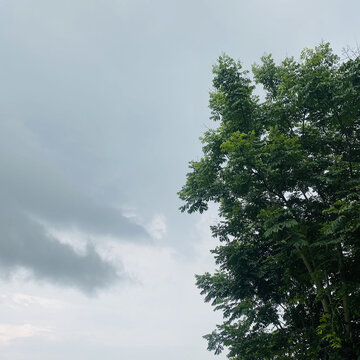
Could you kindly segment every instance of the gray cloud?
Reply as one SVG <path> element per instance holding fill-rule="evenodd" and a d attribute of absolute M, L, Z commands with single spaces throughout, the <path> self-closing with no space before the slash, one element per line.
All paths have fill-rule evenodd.
<path fill-rule="evenodd" d="M 16 0 L 0 2 L 0 41 L 2 52 L 0 60 L 0 195 L 3 208 L 13 207 L 15 223 L 19 221 L 19 232 L 27 216 L 60 228 L 77 228 L 84 232 L 112 235 L 122 240 L 140 241 L 147 236 L 145 230 L 122 215 L 118 209 L 125 205 L 136 208 L 137 214 L 147 222 L 156 213 L 166 214 L 169 234 L 162 240 L 174 247 L 191 248 L 193 219 L 178 213 L 179 202 L 176 193 L 184 182 L 188 161 L 201 154 L 198 138 L 208 124 L 208 91 L 211 86 L 211 66 L 223 51 L 241 59 L 247 68 L 265 52 L 272 52 L 277 60 L 297 53 L 306 46 L 311 47 L 323 40 L 330 41 L 337 52 L 342 46 L 355 44 L 360 35 L 357 25 L 359 1 L 350 0 L 345 10 L 342 2 L 324 0 L 299 2 L 288 0 L 231 1 L 123 0 L 99 2 L 95 0 L 64 0 L 60 2 Z M 37 267 L 35 259 L 27 267 Z M 43 236 L 43 243 L 51 241 Z M 0 228 L 0 241 L 4 238 Z"/>
<path fill-rule="evenodd" d="M 113 208 L 109 205 L 100 203 L 83 193 L 80 184 L 71 183 L 64 172 L 60 171 L 48 156 L 48 152 L 42 148 L 32 139 L 32 135 L 23 124 L 15 121 L 8 121 L 6 119 L 2 121 L 0 137 L 0 165 L 3 170 L 0 182 L 0 193 L 4 201 L 34 216 L 47 221 L 53 225 L 64 227 L 76 227 L 83 231 L 106 235 L 113 235 L 124 239 L 133 238 L 143 239 L 147 237 L 146 231 L 140 226 L 133 223 L 122 215 L 120 211 Z"/>
<path fill-rule="evenodd" d="M 114 282 L 125 278 L 118 274 L 116 270 L 112 265 L 101 259 L 92 246 L 88 245 L 84 255 L 78 255 L 70 245 L 61 243 L 46 233 L 46 229 L 42 226 L 32 221 L 26 216 L 19 211 L 7 207 L 0 209 L 0 266 L 7 272 L 15 271 L 20 268 L 25 268 L 31 271 L 31 273 L 36 279 L 49 281 L 53 284 L 72 286 L 77 288 L 88 294 L 93 294 L 98 290 L 114 283 Z"/>
<path fill-rule="evenodd" d="M 33 219 L 37 219 L 50 225 L 62 229 L 76 228 L 86 233 L 114 236 L 125 241 L 143 241 L 149 237 L 143 227 L 133 223 L 111 206 L 97 201 L 83 193 L 81 186 L 70 182 L 64 172 L 60 171 L 52 161 L 48 151 L 40 146 L 29 129 L 20 121 L 3 119 L 1 123 L 0 140 L 0 166 L 1 170 L 0 185 L 0 263 L 2 267 L 11 271 L 21 267 L 29 269 L 36 278 L 63 285 L 73 286 L 89 293 L 121 279 L 113 266 L 102 260 L 93 247 L 88 246 L 85 256 L 78 255 L 69 245 L 62 244 L 48 235 L 45 228 Z"/>

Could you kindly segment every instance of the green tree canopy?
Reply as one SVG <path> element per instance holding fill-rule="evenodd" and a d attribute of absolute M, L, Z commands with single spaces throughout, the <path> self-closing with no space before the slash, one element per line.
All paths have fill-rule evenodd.
<path fill-rule="evenodd" d="M 255 83 L 263 86 L 266 96 L 263 102 L 254 93 L 255 86 L 240 63 L 225 55 L 220 57 L 214 68 L 213 90 L 210 94 L 211 117 L 219 125 L 203 135 L 203 157 L 198 161 L 191 162 L 186 184 L 178 194 L 185 203 L 181 209 L 190 213 L 207 211 L 209 202 L 218 203 L 221 222 L 212 227 L 213 235 L 219 239 L 219 246 L 213 251 L 219 270 L 213 274 L 207 273 L 197 277 L 197 284 L 206 300 L 223 313 L 225 321 L 206 337 L 209 349 L 219 353 L 226 347 L 229 351 L 229 358 L 240 360 L 271 359 L 360 359 L 360 57 L 341 61 L 332 51 L 329 45 L 324 43 L 312 50 L 304 49 L 299 61 L 288 57 L 278 66 L 270 55 L 261 58 L 261 63 L 252 68 Z"/>

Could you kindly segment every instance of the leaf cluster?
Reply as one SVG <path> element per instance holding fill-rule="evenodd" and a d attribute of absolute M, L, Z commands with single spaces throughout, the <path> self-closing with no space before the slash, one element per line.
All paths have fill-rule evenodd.
<path fill-rule="evenodd" d="M 213 252 L 219 267 L 218 273 L 197 276 L 197 285 L 207 301 L 224 314 L 224 322 L 212 333 L 205 336 L 210 350 L 220 353 L 225 347 L 229 349 L 229 358 L 240 360 L 269 359 L 347 359 L 360 357 L 360 105 L 360 57 L 342 62 L 326 42 L 313 49 L 304 49 L 299 60 L 287 58 L 278 66 L 270 55 L 262 57 L 260 63 L 253 66 L 254 85 L 240 63 L 225 55 L 221 56 L 214 68 L 213 90 L 210 94 L 211 117 L 219 126 L 206 132 L 202 139 L 204 156 L 198 161 L 191 162 L 186 183 L 178 195 L 185 202 L 181 209 L 190 213 L 206 211 L 210 201 L 219 204 L 220 222 L 212 227 L 213 236 L 219 238 L 220 244 Z M 254 94 L 255 85 L 263 85 L 266 96 L 262 103 Z"/>

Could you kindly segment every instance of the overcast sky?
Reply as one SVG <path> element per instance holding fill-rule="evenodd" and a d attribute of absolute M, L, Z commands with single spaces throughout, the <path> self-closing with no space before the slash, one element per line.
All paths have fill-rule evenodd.
<path fill-rule="evenodd" d="M 265 53 L 272 53 L 277 60 L 298 54 L 305 47 L 313 47 L 323 41 L 329 41 L 338 54 L 346 46 L 356 47 L 360 41 L 358 21 L 360 5 L 359 1 L 299 0 L 101 0 L 0 0 L 0 286 L 0 357 L 5 360 L 99 360 L 155 360 L 214 359 L 201 336 L 211 331 L 221 319 L 202 298 L 194 285 L 194 274 L 214 270 L 214 265 L 209 250 L 217 245 L 207 228 L 217 220 L 214 208 L 202 216 L 181 214 L 178 210 L 180 203 L 176 194 L 185 181 L 188 161 L 201 157 L 199 137 L 209 126 L 208 93 L 211 88 L 211 67 L 223 52 L 240 60 L 248 68 Z"/>

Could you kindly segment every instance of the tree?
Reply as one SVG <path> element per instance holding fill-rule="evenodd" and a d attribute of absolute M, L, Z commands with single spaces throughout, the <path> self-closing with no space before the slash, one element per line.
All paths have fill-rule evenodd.
<path fill-rule="evenodd" d="M 210 94 L 211 119 L 219 123 L 217 127 L 206 132 L 203 137 L 203 157 L 198 161 L 191 162 L 186 184 L 178 194 L 184 203 L 181 209 L 190 213 L 207 211 L 209 201 L 219 204 L 220 223 L 211 227 L 213 235 L 219 239 L 219 244 L 213 252 L 219 269 L 214 273 L 196 276 L 198 286 L 207 301 L 223 313 L 224 321 L 215 331 L 205 337 L 208 341 L 208 349 L 219 353 L 226 347 L 229 351 L 229 358 L 239 360 L 270 359 L 360 359 L 360 57 L 341 61 L 332 51 L 329 45 L 322 43 L 313 50 L 304 49 L 299 61 L 288 57 L 278 66 L 270 55 L 262 57 L 260 65 L 254 65 L 252 69 L 255 83 L 263 86 L 266 96 L 262 102 L 254 93 L 255 87 L 240 63 L 225 55 L 221 56 L 214 68 L 213 90 Z"/>

